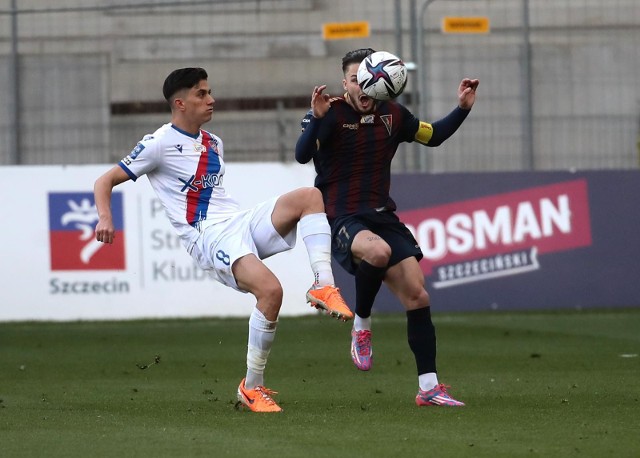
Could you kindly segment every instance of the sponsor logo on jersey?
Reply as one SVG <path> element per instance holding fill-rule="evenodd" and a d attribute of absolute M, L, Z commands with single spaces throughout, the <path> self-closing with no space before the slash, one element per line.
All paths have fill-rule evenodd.
<path fill-rule="evenodd" d="M 183 187 L 181 188 L 181 192 L 186 192 L 184 191 L 190 190 L 195 192 L 201 189 L 213 188 L 222 184 L 222 177 L 218 174 L 204 174 L 197 180 L 194 174 L 186 180 L 181 178 L 178 179 L 183 183 Z"/>
<path fill-rule="evenodd" d="M 72 270 L 125 270 L 125 253 L 122 193 L 114 192 L 112 196 L 111 206 L 115 233 L 114 243 L 110 245 L 99 242 L 95 239 L 94 231 L 98 218 L 93 193 L 48 193 L 49 209 L 49 230 L 51 265 L 51 271 Z"/>
<path fill-rule="evenodd" d="M 174 145 L 174 146 L 176 149 L 177 150 L 181 153 L 183 152 L 183 145 Z"/>
<path fill-rule="evenodd" d="M 524 273 L 541 269 L 544 255 L 592 245 L 589 205 L 586 179 L 581 179 L 451 203 L 435 207 L 424 208 L 398 213 L 416 238 L 425 258 L 421 265 L 426 276 L 431 278 L 434 288 L 443 288 L 500 277 Z"/>
<path fill-rule="evenodd" d="M 359 128 L 359 124 L 357 123 L 350 123 L 352 124 L 344 123 L 342 127 L 347 129 L 354 130 L 358 130 Z"/>

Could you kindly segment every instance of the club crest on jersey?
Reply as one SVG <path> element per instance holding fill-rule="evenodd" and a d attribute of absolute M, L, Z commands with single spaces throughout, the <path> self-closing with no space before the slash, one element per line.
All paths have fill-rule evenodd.
<path fill-rule="evenodd" d="M 203 145 L 198 143 L 194 145 L 194 151 L 197 153 L 203 153 L 205 150 L 206 152 L 206 147 Z"/>
<path fill-rule="evenodd" d="M 216 140 L 214 139 L 212 139 L 209 144 L 210 148 L 215 152 L 215 154 L 219 155 L 218 147 L 217 146 L 218 144 Z"/>
<path fill-rule="evenodd" d="M 374 123 L 375 115 L 373 114 L 369 114 L 361 117 L 360 123 L 363 124 L 372 124 Z"/>
<path fill-rule="evenodd" d="M 391 113 L 386 115 L 381 115 L 380 118 L 384 124 L 388 132 L 389 136 L 391 136 L 392 126 L 392 117 Z"/>

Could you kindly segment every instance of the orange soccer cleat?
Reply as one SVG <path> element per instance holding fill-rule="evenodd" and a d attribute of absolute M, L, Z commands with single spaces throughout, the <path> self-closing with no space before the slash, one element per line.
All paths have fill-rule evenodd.
<path fill-rule="evenodd" d="M 345 302 L 337 287 L 328 285 L 320 288 L 315 289 L 313 287 L 307 291 L 306 297 L 311 306 L 324 311 L 329 315 L 342 320 L 347 321 L 353 319 L 354 315 Z"/>
<path fill-rule="evenodd" d="M 278 393 L 262 386 L 258 386 L 255 388 L 250 390 L 245 387 L 245 379 L 243 379 L 238 387 L 237 396 L 239 404 L 244 405 L 252 411 L 255 412 L 263 412 L 267 413 L 272 412 L 280 412 L 283 410 L 276 403 L 271 396 Z"/>

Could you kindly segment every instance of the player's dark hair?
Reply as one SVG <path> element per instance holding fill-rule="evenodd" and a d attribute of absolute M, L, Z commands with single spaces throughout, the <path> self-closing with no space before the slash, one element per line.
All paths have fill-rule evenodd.
<path fill-rule="evenodd" d="M 202 80 L 208 80 L 208 73 L 202 68 L 196 67 L 194 68 L 190 67 L 188 68 L 183 68 L 175 70 L 168 75 L 163 84 L 163 95 L 168 102 L 172 96 L 182 89 L 189 89 L 194 87 Z"/>
<path fill-rule="evenodd" d="M 342 69 L 344 74 L 348 66 L 355 63 L 359 63 L 363 61 L 367 57 L 375 52 L 375 50 L 371 48 L 363 48 L 350 51 L 343 57 L 342 62 Z"/>

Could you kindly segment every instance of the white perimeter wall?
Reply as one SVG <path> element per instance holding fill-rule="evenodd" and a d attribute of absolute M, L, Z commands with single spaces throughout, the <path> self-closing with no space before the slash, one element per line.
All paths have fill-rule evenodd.
<path fill-rule="evenodd" d="M 95 179 L 113 165 L 93 166 L 38 166 L 0 167 L 0 209 L 4 219 L 0 224 L 0 321 L 33 320 L 86 320 L 213 316 L 217 317 L 248 316 L 254 304 L 253 296 L 237 292 L 214 281 L 194 265 L 190 257 L 178 242 L 146 178 L 120 185 L 114 190 L 123 192 L 126 269 L 122 270 L 95 270 L 53 271 L 51 267 L 48 196 L 52 192 L 92 192 Z M 225 176 L 225 186 L 244 208 L 301 186 L 312 186 L 315 173 L 312 167 L 295 164 L 255 163 L 248 164 L 230 163 Z M 314 312 L 305 302 L 305 292 L 313 280 L 303 242 L 299 239 L 295 249 L 275 256 L 265 261 L 281 280 L 284 290 L 283 315 L 300 315 Z"/>

